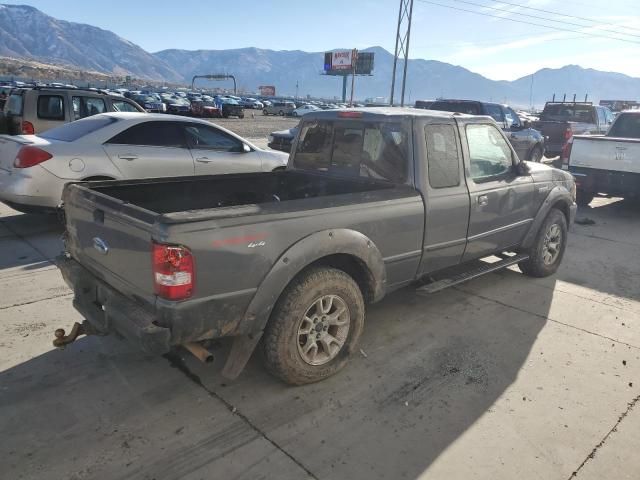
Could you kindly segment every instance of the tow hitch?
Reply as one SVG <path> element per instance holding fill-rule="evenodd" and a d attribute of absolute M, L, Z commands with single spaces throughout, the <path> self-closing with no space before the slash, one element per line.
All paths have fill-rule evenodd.
<path fill-rule="evenodd" d="M 94 335 L 98 333 L 86 320 L 81 323 L 75 322 L 68 336 L 63 328 L 55 329 L 54 336 L 56 337 L 53 341 L 53 345 L 58 348 L 63 349 L 69 344 L 75 341 L 80 335 Z"/>

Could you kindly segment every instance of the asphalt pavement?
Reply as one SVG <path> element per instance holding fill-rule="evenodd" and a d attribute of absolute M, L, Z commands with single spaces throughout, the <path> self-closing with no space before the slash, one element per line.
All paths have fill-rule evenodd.
<path fill-rule="evenodd" d="M 596 199 L 590 208 L 580 208 L 563 264 L 556 276 L 535 280 L 524 276 L 514 267 L 429 296 L 419 296 L 409 287 L 368 308 L 361 350 L 341 373 L 319 384 L 289 388 L 266 373 L 257 354 L 237 381 L 226 381 L 219 373 L 228 344 L 214 345 L 215 364 L 204 366 L 183 350 L 164 357 L 146 357 L 114 337 L 83 337 L 62 351 L 52 348 L 53 330 L 81 321 L 55 265 L 62 231 L 55 218 L 21 214 L 0 205 L 0 433 L 0 478 L 15 479 L 372 479 L 640 479 L 640 280 L 640 204 L 618 199 Z"/>

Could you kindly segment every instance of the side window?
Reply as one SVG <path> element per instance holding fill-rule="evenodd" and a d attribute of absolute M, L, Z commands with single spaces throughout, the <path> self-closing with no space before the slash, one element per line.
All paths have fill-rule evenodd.
<path fill-rule="evenodd" d="M 72 99 L 74 118 L 76 120 L 97 114 L 106 112 L 106 106 L 104 100 L 100 98 L 77 96 L 73 96 Z"/>
<path fill-rule="evenodd" d="M 505 118 L 507 122 L 507 127 L 510 128 L 519 128 L 522 126 L 522 122 L 521 122 L 519 117 L 515 111 L 513 109 L 509 108 L 505 108 Z"/>
<path fill-rule="evenodd" d="M 600 107 L 595 107 L 595 108 L 597 115 L 597 120 L 599 125 L 604 125 L 606 121 L 605 118 L 604 109 Z"/>
<path fill-rule="evenodd" d="M 62 96 L 56 95 L 39 95 L 37 102 L 37 115 L 39 119 L 56 120 L 65 120 L 64 104 L 64 100 Z"/>
<path fill-rule="evenodd" d="M 458 186 L 460 182 L 459 167 L 459 159 L 458 146 L 455 131 L 453 125 L 429 125 L 425 127 L 425 135 L 427 148 L 428 170 L 429 183 L 432 188 L 442 188 Z"/>
<path fill-rule="evenodd" d="M 138 112 L 138 111 L 134 106 L 127 102 L 123 101 L 112 101 L 112 104 L 114 111 L 119 112 Z"/>
<path fill-rule="evenodd" d="M 360 166 L 360 176 L 368 177 L 400 183 L 404 183 L 407 179 L 408 149 L 409 139 L 406 130 L 401 124 L 393 123 L 381 123 L 379 124 L 366 124 L 364 131 L 364 138 Z"/>
<path fill-rule="evenodd" d="M 607 124 L 609 125 L 613 122 L 614 118 L 614 116 L 612 112 L 608 108 L 604 108 L 605 116 Z"/>
<path fill-rule="evenodd" d="M 492 117 L 497 123 L 502 124 L 505 120 L 503 114 L 502 109 L 499 105 L 491 104 L 486 104 L 485 107 L 486 114 Z"/>
<path fill-rule="evenodd" d="M 242 151 L 242 142 L 235 138 L 227 134 L 212 127 L 196 124 L 185 124 L 184 126 L 187 136 L 188 143 L 191 148 L 206 149 L 233 152 L 238 152 Z"/>
<path fill-rule="evenodd" d="M 494 125 L 484 124 L 470 124 L 466 126 L 466 133 L 470 157 L 469 161 L 470 175 L 473 180 L 477 182 L 488 181 L 505 174 L 511 170 L 513 164 L 511 151 L 500 132 Z"/>
<path fill-rule="evenodd" d="M 112 144 L 165 147 L 186 148 L 186 143 L 183 130 L 179 123 L 160 121 L 154 122 L 147 122 L 135 125 L 113 137 L 107 143 Z"/>

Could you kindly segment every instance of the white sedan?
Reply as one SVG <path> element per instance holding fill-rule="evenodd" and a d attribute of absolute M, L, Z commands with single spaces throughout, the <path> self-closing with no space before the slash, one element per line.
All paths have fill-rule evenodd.
<path fill-rule="evenodd" d="M 291 115 L 294 116 L 301 116 L 307 113 L 315 111 L 321 110 L 320 108 L 314 105 L 308 104 L 299 107 L 292 111 Z"/>
<path fill-rule="evenodd" d="M 260 149 L 234 133 L 207 121 L 163 114 L 122 113 L 99 114 L 46 131 L 39 135 L 0 136 L 0 200 L 13 208 L 25 212 L 41 211 L 56 207 L 60 202 L 64 183 L 75 181 L 146 178 L 270 171 L 285 168 L 289 159 L 286 153 Z"/>

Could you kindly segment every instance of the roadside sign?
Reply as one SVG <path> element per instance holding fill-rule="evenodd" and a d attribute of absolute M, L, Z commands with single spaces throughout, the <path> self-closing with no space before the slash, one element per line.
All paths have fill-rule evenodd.
<path fill-rule="evenodd" d="M 331 66 L 333 70 L 349 70 L 353 69 L 353 64 L 355 60 L 354 50 L 338 50 L 332 52 L 332 64 Z"/>

